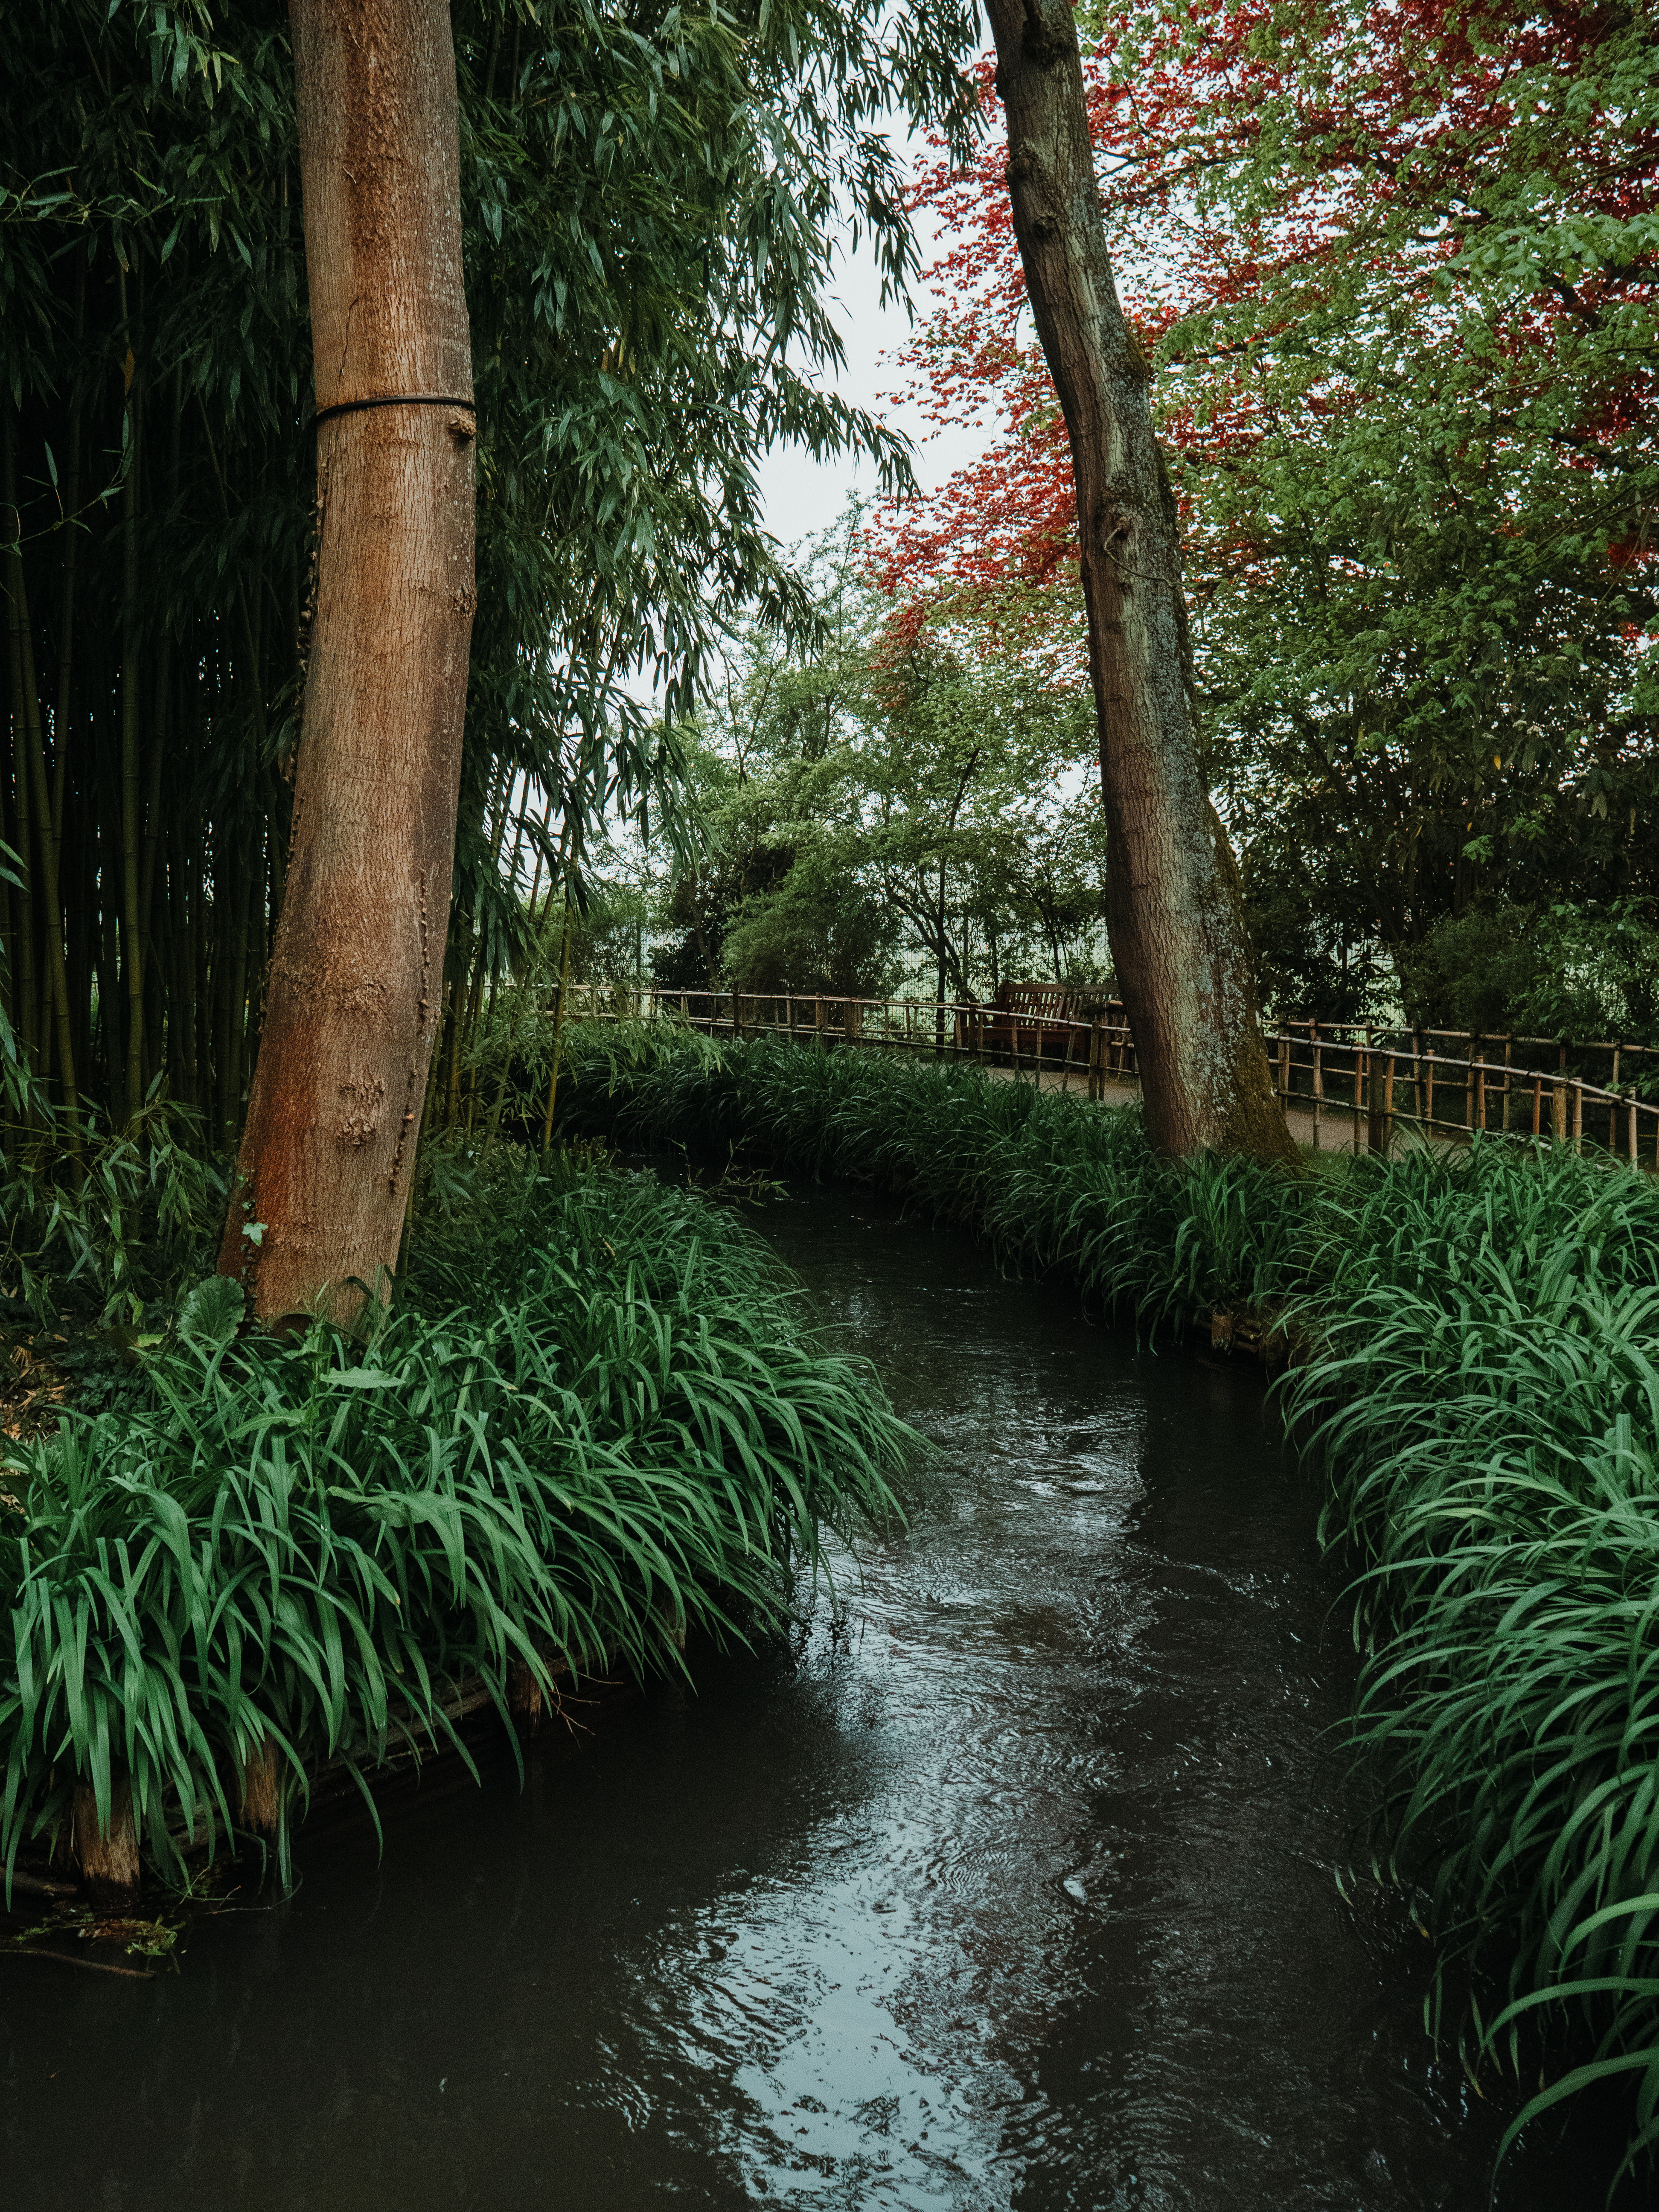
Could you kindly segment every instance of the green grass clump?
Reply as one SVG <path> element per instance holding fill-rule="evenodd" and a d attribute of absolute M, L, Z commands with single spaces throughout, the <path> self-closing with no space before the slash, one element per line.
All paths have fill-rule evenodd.
<path fill-rule="evenodd" d="M 0 1588 L 11 1627 L 0 1676 L 0 1844 L 9 1867 L 21 1843 L 64 1821 L 76 1780 L 93 1785 L 103 1818 L 123 1781 L 155 1865 L 178 1873 L 180 1829 L 210 1842 L 239 1822 L 241 1777 L 251 1759 L 274 1753 L 281 1778 L 277 1853 L 284 1873 L 307 1774 L 336 1758 L 364 1774 L 397 1748 L 453 1737 L 442 1702 L 460 1678 L 476 1674 L 506 1714 L 512 1666 L 527 1667 L 555 1697 L 553 1666 L 672 1668 L 685 1624 L 741 1636 L 787 1617 L 793 1572 L 818 1565 L 821 1528 L 847 1531 L 885 1508 L 909 1438 L 867 1370 L 818 1352 L 804 1332 L 791 1282 L 750 1231 L 697 1196 L 613 1173 L 546 1175 L 502 1152 L 450 1212 L 434 1205 L 418 1228 L 410 1294 L 367 1345 L 319 1324 L 293 1345 L 233 1333 L 198 1299 L 177 1339 L 149 1362 L 146 1402 L 65 1422 L 48 1442 L 13 1448 L 0 1505 Z"/>
<path fill-rule="evenodd" d="M 1539 1158 L 1486 1146 L 1450 1168 L 1425 1163 L 1358 1192 L 1327 1292 L 1319 1356 L 1289 1381 L 1291 1410 L 1306 1416 L 1333 1484 L 1325 1529 L 1364 1559 L 1356 1624 L 1367 1655 L 1355 1733 L 1389 1782 L 1382 1825 L 1401 1863 L 1424 1881 L 1445 1948 L 1501 1975 L 1504 1997 L 1474 2020 L 1479 2043 L 1521 2063 L 1522 2028 L 1565 2025 L 1589 2052 L 1528 2106 L 1522 2121 L 1607 2073 L 1637 2077 L 1632 2159 L 1659 2138 L 1659 1197 L 1647 1180 L 1547 1152 Z"/>
<path fill-rule="evenodd" d="M 1443 1960 L 1473 1969 L 1474 2047 L 1530 2068 L 1543 2033 L 1586 2053 L 1526 2108 L 1516 2125 L 1604 2074 L 1635 2077 L 1632 2160 L 1659 2140 L 1659 1187 L 1620 1165 L 1529 1143 L 1482 1139 L 1455 1152 L 1412 1149 L 1299 1177 L 1214 1158 L 1170 1164 L 1152 1158 L 1133 1109 L 1100 1110 L 965 1068 L 766 1043 L 710 1049 L 663 1030 L 573 1036 L 571 1115 L 634 1139 L 755 1151 L 776 1165 L 868 1180 L 977 1230 L 1011 1266 L 1069 1268 L 1105 1307 L 1155 1333 L 1206 1323 L 1216 1309 L 1267 1308 L 1300 1354 L 1282 1386 L 1292 1427 L 1328 1473 L 1323 1535 L 1359 1561 L 1354 1625 L 1365 1656 L 1354 1731 L 1380 1783 L 1380 1830 L 1400 1871 L 1427 1891 Z"/>
<path fill-rule="evenodd" d="M 659 1025 L 574 1025 L 567 1036 L 564 1126 L 646 1146 L 682 1145 L 706 1158 L 744 1149 L 790 1172 L 865 1180 L 983 1235 L 1006 1264 L 1024 1271 L 1062 1266 L 1080 1276 L 1089 1293 L 1154 1335 L 1217 1310 L 1292 1295 L 1310 1287 L 1321 1237 L 1312 1218 L 1317 1186 L 1242 1160 L 1207 1157 L 1188 1167 L 1157 1161 L 1146 1144 L 1137 1109 L 1083 1113 L 1076 1098 L 1021 1083 L 989 1081 L 971 1066 L 844 1049 L 823 1053 L 773 1040 L 712 1050 L 703 1039 Z"/>

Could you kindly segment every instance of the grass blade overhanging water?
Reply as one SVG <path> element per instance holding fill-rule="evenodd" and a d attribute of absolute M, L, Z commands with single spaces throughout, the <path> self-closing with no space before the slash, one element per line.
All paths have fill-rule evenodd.
<path fill-rule="evenodd" d="M 777 1167 L 866 1180 L 976 1231 L 1012 1267 L 1073 1271 L 1089 1296 L 1153 1337 L 1208 1325 L 1214 1312 L 1263 1311 L 1297 1356 L 1282 1385 L 1286 1417 L 1328 1477 L 1323 1536 L 1358 1561 L 1354 1629 L 1365 1657 L 1353 1735 L 1379 1781 L 1379 1834 L 1400 1873 L 1425 1891 L 1443 1965 L 1471 1972 L 1473 2051 L 1526 2066 L 1557 2069 L 1509 2135 L 1589 2081 L 1618 2071 L 1635 2077 L 1632 2161 L 1659 2142 L 1659 1187 L 1616 1164 L 1528 1142 L 1480 1139 L 1461 1152 L 1403 1151 L 1297 1178 L 1214 1158 L 1171 1166 L 1152 1158 L 1133 1109 L 1103 1112 L 963 1066 L 767 1042 L 711 1048 L 662 1026 L 579 1031 L 569 1042 L 571 1122 L 720 1157 L 741 1148 Z"/>
<path fill-rule="evenodd" d="M 673 1668 L 686 1626 L 749 1636 L 787 1616 L 794 1572 L 818 1571 L 823 1527 L 847 1534 L 892 1505 L 890 1481 L 912 1443 L 868 1370 L 814 1347 L 790 1282 L 750 1231 L 703 1200 L 614 1173 L 580 1177 L 568 1188 L 501 1153 L 475 1219 L 427 1223 L 410 1298 L 368 1346 L 319 1326 L 299 1341 L 181 1340 L 153 1363 L 147 1404 L 66 1421 L 52 1440 L 14 1449 L 0 1519 L 0 1573 L 12 1627 L 0 1692 L 0 1840 L 9 1868 L 21 1843 L 66 1821 L 76 1780 L 94 1790 L 100 1822 L 125 1790 L 154 1864 L 178 1875 L 181 1831 L 212 1845 L 242 1822 L 243 1778 L 256 1760 L 275 1765 L 276 1850 L 284 1879 L 308 1775 L 332 1759 L 366 1774 L 398 1747 L 457 1741 L 443 1707 L 457 1682 L 477 1676 L 506 1716 L 512 1668 L 527 1668 L 556 1704 L 556 1667 Z"/>

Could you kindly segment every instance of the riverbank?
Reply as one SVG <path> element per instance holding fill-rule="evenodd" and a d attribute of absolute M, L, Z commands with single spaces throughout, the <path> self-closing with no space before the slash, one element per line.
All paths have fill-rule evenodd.
<path fill-rule="evenodd" d="M 468 1710 L 489 1706 L 520 1731 L 595 1674 L 678 1672 L 688 1632 L 727 1641 L 770 1634 L 789 1618 L 795 1574 L 817 1560 L 822 1530 L 849 1532 L 884 1510 L 909 1442 L 869 1371 L 816 1349 L 791 1285 L 751 1231 L 702 1199 L 606 1168 L 538 1167 L 503 1146 L 430 1198 L 398 1304 L 366 1340 L 319 1325 L 293 1343 L 240 1333 L 241 1293 L 210 1278 L 183 1301 L 172 1327 L 137 1341 L 129 1389 L 100 1412 L 60 1407 L 54 1433 L 9 1440 L 0 1514 L 0 1594 L 10 1627 L 0 1690 L 0 1854 L 40 1881 L 79 1874 L 97 1908 L 130 1910 L 145 1865 L 169 1887 L 199 1886 L 204 1864 L 253 1843 L 289 1880 L 294 1832 L 319 1775 L 343 1776 L 371 1800 L 374 1774 L 446 1745 L 464 1755 Z"/>
<path fill-rule="evenodd" d="M 959 1068 L 763 1043 L 710 1049 L 696 1039 L 608 1028 L 570 1036 L 567 1123 L 645 1145 L 683 1144 L 702 1163 L 747 1159 L 781 1171 L 861 1180 L 976 1231 L 1009 1268 L 1067 1271 L 1095 1303 L 1155 1341 L 1255 1316 L 1298 1358 L 1284 1386 L 1285 1414 L 1328 1475 L 1324 1532 L 1356 1561 L 1355 1627 L 1366 1656 L 1354 1730 L 1377 1779 L 1380 1841 L 1431 1913 L 1444 1967 L 1468 1970 L 1480 2003 L 1462 2024 L 1472 2057 L 1522 2062 L 1547 2081 L 1530 2116 L 1588 2081 L 1620 2071 L 1634 2077 L 1633 2155 L 1659 2133 L 1659 1816 L 1652 1780 L 1659 1720 L 1659 1200 L 1647 1179 L 1552 1148 L 1481 1140 L 1455 1156 L 1417 1151 L 1297 1178 L 1224 1159 L 1171 1167 L 1152 1158 L 1133 1112 L 1105 1112 Z"/>

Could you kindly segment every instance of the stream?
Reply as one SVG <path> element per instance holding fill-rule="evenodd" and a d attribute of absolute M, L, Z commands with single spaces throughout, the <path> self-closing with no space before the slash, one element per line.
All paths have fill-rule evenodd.
<path fill-rule="evenodd" d="M 538 1746 L 522 1791 L 502 1751 L 479 1790 L 450 1767 L 387 1812 L 383 1858 L 365 1820 L 299 1838 L 300 1893 L 276 1909 L 198 1923 L 176 1976 L 134 1984 L 29 1960 L 0 1960 L 0 2203 L 6 2212 L 427 2212 L 427 2207 L 628 2212 L 660 2204 L 1012 2212 L 1327 2208 L 1337 2212 L 1480 2212 L 1513 2093 L 1492 2081 L 1483 2100 L 1421 2027 L 1429 1950 L 1399 1899 L 1358 1873 L 1341 1893 L 1362 1800 L 1332 1739 L 1353 1686 L 1340 1573 L 1316 1550 L 1316 1488 L 1279 1448 L 1256 1371 L 1170 1352 L 1156 1358 L 1079 1316 L 1074 1293 L 1002 1279 L 982 1251 L 854 1191 L 797 1192 L 754 1218 L 805 1279 L 829 1335 L 876 1362 L 899 1409 L 939 1447 L 914 1491 L 908 1528 L 869 1541 L 787 1656 L 731 1656 L 700 1670 L 699 1693 L 663 1685 L 574 1756 Z M 1498 2212 L 1570 2212 L 1601 2204 L 1608 2138 L 1581 2118 L 1569 2136 L 1547 2125 L 1500 2178 Z"/>

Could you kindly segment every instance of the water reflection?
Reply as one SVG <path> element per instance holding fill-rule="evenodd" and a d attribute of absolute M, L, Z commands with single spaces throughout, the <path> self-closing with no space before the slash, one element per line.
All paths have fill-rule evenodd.
<path fill-rule="evenodd" d="M 905 1531 L 872 1547 L 837 1607 L 821 1603 L 799 1662 L 722 1662 L 695 1696 L 668 1687 L 578 1758 L 537 1758 L 522 1795 L 504 1765 L 486 1790 L 436 1786 L 392 1815 L 383 1865 L 362 1829 L 305 1844 L 306 1888 L 290 1907 L 200 1929 L 180 1978 L 144 1988 L 0 1960 L 0 2160 L 6 2212 L 70 2203 L 121 2212 L 453 2206 L 959 2208 L 961 2212 L 1294 2206 L 1478 2212 L 1502 2118 L 1434 2063 L 1419 2027 L 1425 1946 L 1385 1899 L 1345 1906 L 1334 1882 L 1354 1808 L 1324 1734 L 1346 1705 L 1350 1659 L 1312 1539 L 1313 1501 L 1271 1440 L 1251 1375 L 1151 1358 L 1080 1322 L 1063 1294 L 1002 1283 L 973 1249 L 833 1193 L 800 1198 L 763 1218 L 840 1338 L 877 1359 L 901 1408 L 939 1443 Z M 1498 2196 L 1504 2212 L 1600 2203 L 1594 2142 L 1542 2145 Z"/>

